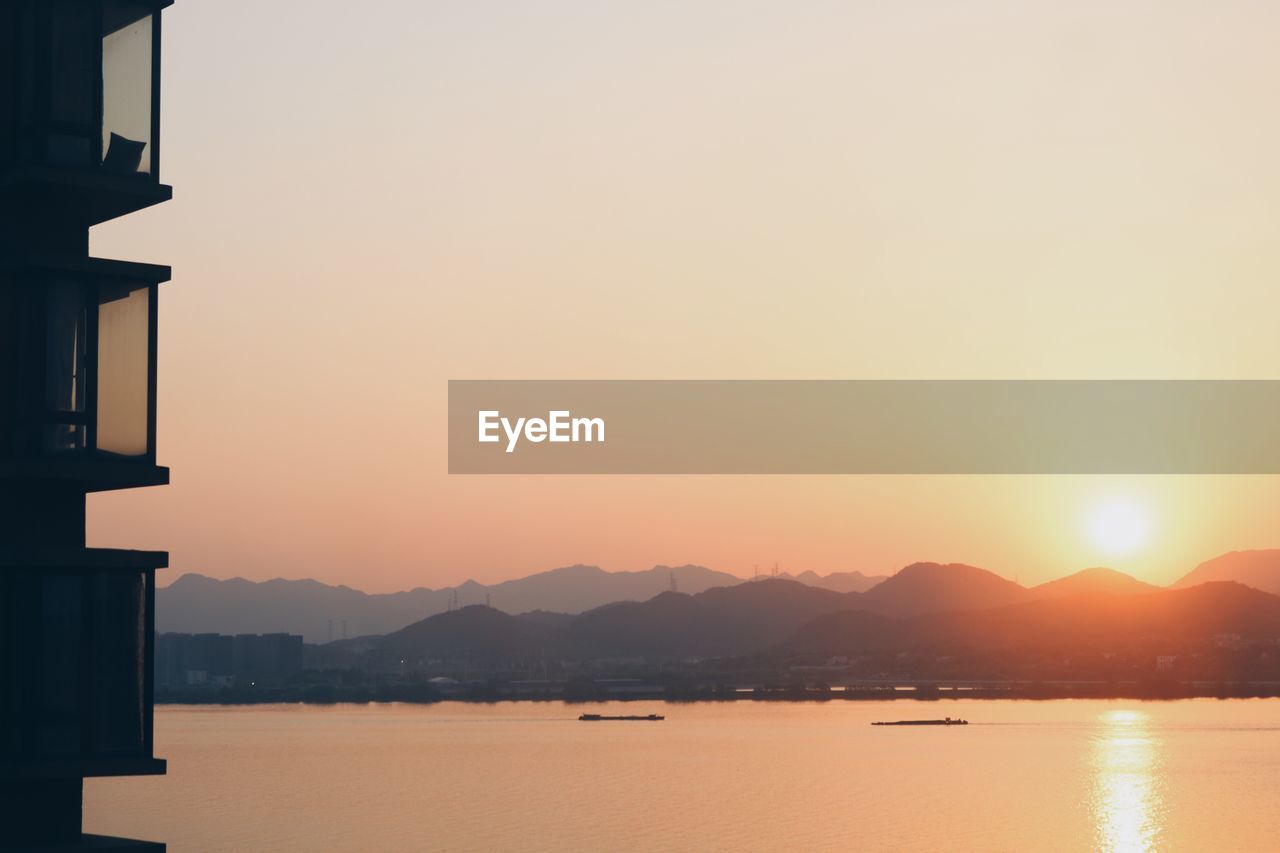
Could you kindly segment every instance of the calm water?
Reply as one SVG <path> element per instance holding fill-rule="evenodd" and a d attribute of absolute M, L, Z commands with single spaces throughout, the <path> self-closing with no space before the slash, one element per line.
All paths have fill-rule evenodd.
<path fill-rule="evenodd" d="M 458 850 L 1095 849 L 1275 850 L 1280 843 L 1280 700 L 1193 700 L 1167 704 L 1124 701 L 660 704 L 570 706 L 536 703 L 157 709 L 157 753 L 170 761 L 168 777 L 90 781 L 86 785 L 85 830 L 167 841 L 172 851 Z M 879 728 L 870 720 L 963 715 L 973 724 L 960 728 Z M 667 714 L 660 723 L 578 723 L 582 710 Z"/>

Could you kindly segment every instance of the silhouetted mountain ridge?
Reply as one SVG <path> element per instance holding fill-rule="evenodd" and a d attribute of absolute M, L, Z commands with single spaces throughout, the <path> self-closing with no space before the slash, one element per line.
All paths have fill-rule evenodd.
<path fill-rule="evenodd" d="M 158 590 L 157 627 L 160 631 L 239 633 L 292 632 L 316 644 L 332 638 L 347 637 L 388 635 L 433 615 L 483 603 L 508 614 L 529 613 L 528 621 L 549 629 L 571 631 L 586 642 L 594 630 L 597 644 L 619 655 L 670 654 L 684 642 L 687 656 L 737 653 L 754 636 L 777 637 L 784 628 L 799 629 L 796 619 L 845 610 L 906 617 L 929 613 L 985 609 L 1094 592 L 1149 593 L 1160 589 L 1110 569 L 1093 568 L 1028 589 L 986 570 L 965 564 L 914 563 L 864 591 L 845 591 L 845 587 L 873 580 L 853 571 L 823 576 L 803 571 L 793 580 L 786 575 L 745 583 L 738 577 L 698 566 L 656 567 L 645 571 L 611 573 L 594 566 L 574 565 L 488 586 L 471 581 L 452 588 L 369 595 L 345 586 L 331 586 L 312 580 L 275 580 L 257 583 L 242 579 L 218 580 L 191 573 Z M 1262 585 L 1275 576 L 1280 591 L 1280 551 L 1230 553 L 1205 563 L 1178 583 L 1183 586 L 1198 578 L 1241 574 Z M 690 609 L 671 601 L 650 602 L 672 588 L 680 595 L 698 600 Z M 607 618 L 620 620 L 612 636 L 590 626 Z M 591 617 L 578 623 L 570 617 L 578 612 Z M 593 612 L 606 607 L 609 617 Z"/>
<path fill-rule="evenodd" d="M 475 657 L 480 659 L 555 651 L 559 645 L 555 628 L 524 617 L 512 616 L 485 605 L 472 605 L 436 615 L 385 636 L 378 645 L 394 658 L 400 655 L 422 655 L 424 650 L 441 657 Z"/>
<path fill-rule="evenodd" d="M 733 655 L 747 648 L 766 646 L 780 641 L 818 615 L 837 611 L 847 606 L 848 595 L 781 579 L 767 579 L 708 590 L 693 596 L 667 592 L 645 602 L 631 602 L 609 605 L 580 615 L 570 623 L 567 634 L 570 647 L 608 657 L 684 658 Z"/>
<path fill-rule="evenodd" d="M 1280 549 L 1259 549 L 1253 550 L 1233 551 L 1204 562 L 1173 584 L 1173 588 L 1182 588 L 1212 581 L 1233 581 L 1271 593 L 1280 595 Z"/>
<path fill-rule="evenodd" d="M 1280 597 L 1234 583 L 1206 584 L 1186 590 L 1159 590 L 1113 570 L 1092 569 L 1031 591 L 976 567 L 959 564 L 913 564 L 867 593 L 839 593 L 777 578 L 712 589 L 693 595 L 666 591 L 645 602 L 615 602 L 575 616 L 548 617 L 547 613 L 513 617 L 495 623 L 511 641 L 487 647 L 497 655 L 528 656 L 534 643 L 543 651 L 576 659 L 641 659 L 649 661 L 734 657 L 768 652 L 843 655 L 922 649 L 998 653 L 1002 650 L 1096 650 L 1142 638 L 1177 642 L 1221 634 L 1280 639 Z M 483 646 L 467 634 L 457 637 L 448 629 L 457 614 L 436 615 L 387 639 L 396 652 L 417 658 L 442 658 L 465 647 L 473 654 Z"/>
<path fill-rule="evenodd" d="M 794 575 L 784 572 L 778 574 L 777 578 L 797 581 L 808 586 L 817 587 L 837 592 L 863 592 L 886 580 L 886 576 L 879 575 L 869 576 L 857 571 L 845 572 L 835 572 L 825 575 L 820 575 L 813 571 L 804 571 Z"/>
<path fill-rule="evenodd" d="M 562 634 L 546 640 L 566 655 L 591 658 L 641 658 L 655 660 L 736 656 L 769 648 L 783 642 L 819 616 L 854 610 L 869 611 L 885 617 L 934 612 L 959 606 L 971 608 L 993 607 L 1030 597 L 1029 591 L 990 572 L 970 566 L 921 563 L 909 566 L 865 593 L 841 593 L 780 578 L 769 578 L 709 589 L 693 596 L 669 591 L 642 602 L 614 602 L 586 612 L 561 624 Z M 444 648 L 436 642 L 409 651 L 423 658 L 441 655 Z"/>
<path fill-rule="evenodd" d="M 1095 567 L 1082 570 L 1071 575 L 1041 584 L 1031 589 L 1032 596 L 1039 598 L 1059 597 L 1091 592 L 1128 593 L 1151 592 L 1161 588 L 1140 581 L 1127 574 L 1103 567 Z"/>
<path fill-rule="evenodd" d="M 343 586 L 332 586 L 310 579 L 255 582 L 239 578 L 219 580 L 193 573 L 184 574 L 167 587 L 157 588 L 157 630 L 164 632 L 268 633 L 283 632 L 302 634 L 308 643 L 329 641 L 331 619 L 334 640 L 341 637 L 344 619 L 347 637 L 390 633 L 431 615 L 467 605 L 486 603 L 509 614 L 535 610 L 575 614 L 614 601 L 647 599 L 670 587 L 673 577 L 678 588 L 693 592 L 742 582 L 737 576 L 693 565 L 674 567 L 660 566 L 637 572 L 607 572 L 595 566 L 573 565 L 491 585 L 471 581 L 438 590 L 423 588 L 388 594 L 368 594 Z"/>
<path fill-rule="evenodd" d="M 794 653 L 854 655 L 892 650 L 933 651 L 981 650 L 990 653 L 1013 649 L 1023 653 L 1034 650 L 1105 649 L 1143 638 L 1174 642 L 1232 634 L 1254 639 L 1280 639 L 1280 597 L 1235 583 L 1210 583 L 1187 589 L 1129 593 L 1088 592 L 975 611 L 955 611 L 891 620 L 861 611 L 848 611 L 817 618 L 783 645 L 782 650 Z"/>
<path fill-rule="evenodd" d="M 861 595 L 858 601 L 858 608 L 888 615 L 909 615 L 947 610 L 959 610 L 983 608 L 1029 600 L 1032 596 L 1027 589 L 992 572 L 964 564 L 943 564 L 923 562 L 910 565 Z"/>

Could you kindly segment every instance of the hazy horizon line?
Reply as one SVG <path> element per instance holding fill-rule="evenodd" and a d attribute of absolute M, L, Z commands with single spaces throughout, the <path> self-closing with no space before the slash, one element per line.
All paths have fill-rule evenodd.
<path fill-rule="evenodd" d="M 293 577 L 279 576 L 257 580 L 238 575 L 220 576 L 197 570 L 182 571 L 166 583 L 157 583 L 157 588 L 167 588 L 186 575 L 195 575 L 221 582 L 240 581 L 257 584 L 310 581 L 331 588 L 345 588 L 367 595 L 391 595 L 417 591 L 438 592 L 473 585 L 489 588 L 567 569 L 580 568 L 596 569 L 608 575 L 645 574 L 658 570 L 701 569 L 731 576 L 742 582 L 773 579 L 772 569 L 762 571 L 757 575 L 741 575 L 736 572 L 695 563 L 673 565 L 658 563 L 646 569 L 608 569 L 598 564 L 578 562 L 529 572 L 525 574 L 487 583 L 470 578 L 454 584 L 435 587 L 422 585 L 383 592 L 373 592 L 345 583 L 330 583 L 311 576 Z M 1002 572 L 976 564 L 957 561 L 915 560 L 886 573 L 874 575 L 859 569 L 833 570 L 824 573 L 813 569 L 794 571 L 779 568 L 776 579 L 794 579 L 810 572 L 819 578 L 845 574 L 858 574 L 866 578 L 890 578 L 907 568 L 917 565 L 966 566 L 987 572 L 1011 583 L 1022 586 L 1017 573 L 1012 577 Z M 1197 562 L 1170 583 L 1158 583 L 1143 579 L 1132 573 L 1103 564 L 1090 565 L 1023 587 L 1030 589 L 1077 575 L 1082 572 L 1101 569 L 1117 573 L 1157 588 L 1172 588 L 1189 572 L 1209 561 L 1232 554 L 1280 549 L 1270 548 L 1241 548 L 1228 550 Z"/>

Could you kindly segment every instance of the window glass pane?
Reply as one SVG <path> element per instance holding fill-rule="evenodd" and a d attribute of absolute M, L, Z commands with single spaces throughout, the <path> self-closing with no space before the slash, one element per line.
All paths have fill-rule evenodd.
<path fill-rule="evenodd" d="M 82 650 L 81 636 L 83 586 L 81 579 L 75 576 L 49 574 L 42 578 L 41 613 L 41 659 L 40 724 L 37 751 L 46 755 L 73 755 L 81 751 L 80 731 Z"/>
<path fill-rule="evenodd" d="M 39 668 L 42 664 L 40 633 L 43 629 L 41 608 L 32 605 L 41 600 L 40 589 L 42 578 L 31 572 L 18 569 L 8 569 L 0 573 L 0 672 L 7 674 L 0 682 L 0 762 L 35 750 L 42 704 L 39 695 L 31 687 L 39 677 Z"/>
<path fill-rule="evenodd" d="M 65 133 L 50 133 L 47 138 L 47 144 L 45 154 L 49 164 L 61 166 L 90 166 L 93 161 L 91 143 L 92 136 L 82 136 Z"/>
<path fill-rule="evenodd" d="M 93 70 L 95 24 L 92 7 L 86 3 L 73 0 L 60 0 L 51 7 L 50 102 L 50 114 L 53 121 L 84 125 L 88 130 L 93 124 L 94 75 Z"/>
<path fill-rule="evenodd" d="M 146 286 L 131 290 L 117 286 L 104 286 L 100 289 L 97 358 L 97 447 L 100 451 L 131 456 L 144 455 L 148 450 L 149 302 L 150 289 Z"/>
<path fill-rule="evenodd" d="M 87 333 L 88 311 L 84 289 L 79 283 L 70 281 L 54 281 L 49 284 L 46 330 L 45 406 L 57 421 L 57 413 L 84 413 L 87 387 Z M 46 425 L 44 443 L 46 450 L 56 452 L 80 450 L 84 447 L 85 430 L 82 424 L 61 423 Z"/>
<path fill-rule="evenodd" d="M 103 100 L 102 148 L 104 169 L 121 173 L 149 173 L 151 169 L 152 39 L 152 18 L 145 8 L 134 3 L 109 3 L 104 6 L 104 35 L 102 44 Z"/>
<path fill-rule="evenodd" d="M 84 424 L 45 424 L 43 432 L 43 445 L 46 452 L 55 453 L 73 452 L 83 450 L 86 443 L 86 429 Z"/>
<path fill-rule="evenodd" d="M 54 281 L 49 285 L 46 342 L 46 406 L 55 412 L 84 412 L 86 356 L 87 308 L 82 285 L 71 281 Z"/>
<path fill-rule="evenodd" d="M 137 753 L 144 747 L 146 706 L 145 693 L 146 588 L 143 576 L 113 572 L 96 576 L 90 579 L 91 599 L 90 603 L 94 642 L 91 681 L 91 714 L 90 725 L 93 752 L 97 754 L 120 754 Z"/>

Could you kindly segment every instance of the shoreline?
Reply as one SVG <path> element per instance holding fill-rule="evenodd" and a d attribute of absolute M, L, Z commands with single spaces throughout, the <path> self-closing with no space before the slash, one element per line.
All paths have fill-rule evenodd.
<path fill-rule="evenodd" d="M 788 688 L 678 691 L 660 690 L 613 693 L 604 691 L 588 694 L 547 691 L 514 692 L 488 689 L 482 686 L 470 690 L 438 691 L 409 687 L 362 689 L 303 688 L 199 689 L 157 695 L 155 706 L 303 704 L 312 705 L 405 703 L 426 705 L 447 702 L 489 704 L 525 702 L 585 705 L 606 702 L 661 702 L 668 704 L 744 702 L 833 702 L 898 701 L 932 703 L 966 700 L 989 701 L 1049 701 L 1069 699 L 1095 700 L 1172 701 L 1191 699 L 1280 699 L 1280 684 L 1261 685 L 1223 685 L 1220 689 L 1165 684 L 1095 687 L 1091 685 L 1073 689 L 1040 685 L 954 689 L 941 689 L 926 687 L 851 688 L 842 690 L 820 690 Z"/>

